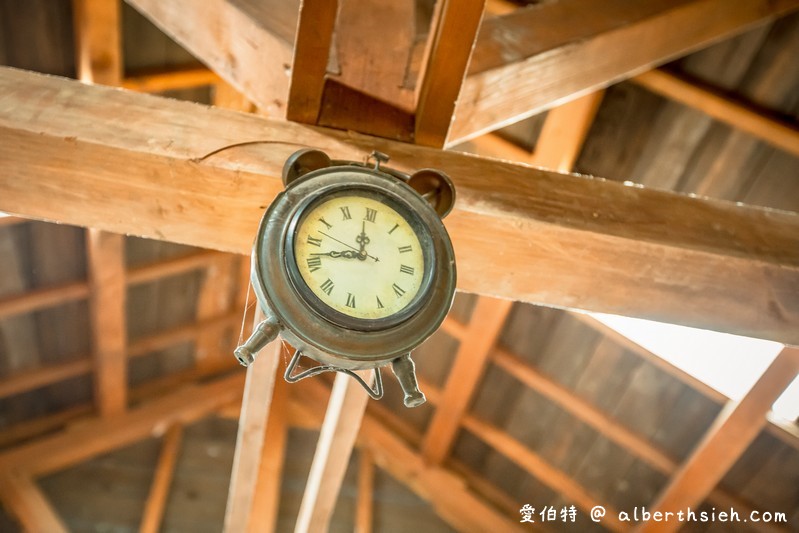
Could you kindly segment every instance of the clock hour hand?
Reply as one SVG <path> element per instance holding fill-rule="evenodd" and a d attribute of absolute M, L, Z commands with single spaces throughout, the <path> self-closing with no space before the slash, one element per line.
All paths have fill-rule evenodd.
<path fill-rule="evenodd" d="M 327 234 L 325 232 L 319 231 L 321 234 L 331 239 L 356 251 L 360 255 L 361 253 L 362 252 L 349 244 Z M 367 253 L 366 256 L 372 258 L 375 262 L 379 262 L 379 259 Z"/>
<path fill-rule="evenodd" d="M 346 250 L 341 252 L 335 251 L 324 253 L 313 253 L 309 255 L 318 256 L 328 256 L 332 258 L 338 258 L 340 257 L 349 259 L 362 258 L 358 252 L 349 250 Z"/>

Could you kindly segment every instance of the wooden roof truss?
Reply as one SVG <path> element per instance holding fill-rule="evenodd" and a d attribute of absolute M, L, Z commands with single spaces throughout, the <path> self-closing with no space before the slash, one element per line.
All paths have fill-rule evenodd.
<path fill-rule="evenodd" d="M 532 368 L 496 342 L 512 303 L 496 297 L 657 319 L 799 344 L 799 317 L 781 302 L 799 282 L 798 216 L 566 175 L 572 168 L 606 86 L 625 78 L 696 108 L 794 154 L 799 154 L 797 129 L 702 87 L 650 68 L 799 7 L 796 1 L 657 0 L 603 3 L 604 17 L 593 17 L 597 2 L 563 0 L 526 11 L 492 0 L 487 7 L 506 14 L 484 18 L 482 1 L 439 0 L 429 29 L 415 29 L 413 10 L 370 0 L 305 1 L 300 12 L 292 2 L 249 3 L 242 0 L 208 0 L 203 11 L 187 0 L 128 0 L 134 6 L 211 68 L 123 75 L 118 3 L 112 0 L 74 0 L 81 81 L 151 91 L 214 83 L 219 107 L 253 110 L 272 118 L 235 114 L 0 68 L 3 139 L 0 208 L 23 216 L 86 226 L 89 279 L 0 300 L 0 318 L 88 297 L 94 335 L 91 355 L 66 364 L 38 368 L 0 381 L 0 396 L 7 396 L 91 372 L 96 383 L 95 404 L 18 427 L 8 439 L 20 439 L 85 419 L 69 431 L 39 438 L 0 454 L 0 498 L 28 530 L 67 530 L 34 481 L 37 477 L 155 433 L 165 436 L 141 531 L 157 531 L 180 444 L 182 426 L 212 413 L 237 410 L 243 394 L 237 450 L 225 524 L 228 532 L 274 528 L 288 425 L 322 427 L 296 531 L 320 531 L 327 526 L 353 445 L 362 447 L 357 530 L 370 531 L 373 466 L 385 469 L 425 498 L 450 525 L 464 531 L 516 531 L 519 504 L 449 456 L 456 436 L 464 428 L 586 512 L 599 503 L 575 481 L 502 430 L 468 412 L 485 366 L 491 362 L 672 479 L 654 505 L 659 510 L 679 509 L 705 500 L 734 501 L 715 485 L 764 426 L 796 446 L 797 439 L 765 420 L 772 402 L 799 372 L 799 350 L 787 347 L 744 400 L 727 405 L 689 459 L 681 465 L 644 438 Z M 460 289 L 482 294 L 467 325 L 449 317 L 444 328 L 461 346 L 444 387 L 421 383 L 436 411 L 424 435 L 378 404 L 368 402 L 351 380 L 337 378 L 330 395 L 323 381 L 303 382 L 290 390 L 278 379 L 281 344 L 273 344 L 246 374 L 194 382 L 235 366 L 233 358 L 219 351 L 221 329 L 239 323 L 246 297 L 229 298 L 231 285 L 246 277 L 248 262 L 225 253 L 203 252 L 126 271 L 122 232 L 246 254 L 266 200 L 278 192 L 282 160 L 300 145 L 317 146 L 340 158 L 359 159 L 372 147 L 388 153 L 399 168 L 433 166 L 451 173 L 461 198 L 448 224 L 459 255 Z M 125 337 L 125 286 L 196 269 L 206 272 L 195 323 L 129 343 Z M 185 338 L 197 342 L 195 368 L 139 390 L 126 387 L 126 360 Z M 536 153 L 528 153 L 487 132 L 551 108 Z M 549 170 L 439 150 L 467 138 L 487 153 Z M 591 289 L 592 272 L 611 272 L 601 293 Z M 634 266 L 656 255 L 662 268 L 643 272 Z M 686 310 L 685 299 L 705 292 L 715 297 Z M 606 342 L 624 342 L 587 317 L 579 318 L 608 334 Z M 512 266 L 497 265 L 490 256 L 513 257 Z M 634 47 L 649 32 L 666 37 Z M 364 13 L 397 27 L 388 33 Z M 363 40 L 390 48 L 363 51 Z M 605 526 L 620 532 L 627 525 L 610 519 Z M 539 235 L 537 246 L 523 246 L 532 231 Z M 721 403 L 717 394 L 698 384 L 699 390 Z M 392 52 L 404 60 L 376 61 Z M 186 385 L 157 398 L 155 391 Z M 579 197 L 577 208 L 560 200 Z M 380 139 L 329 128 L 351 129 Z M 40 197 L 46 187 L 54 201 Z"/>

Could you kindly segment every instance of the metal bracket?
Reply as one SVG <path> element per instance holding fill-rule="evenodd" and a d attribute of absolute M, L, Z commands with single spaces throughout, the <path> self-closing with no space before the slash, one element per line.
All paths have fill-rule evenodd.
<path fill-rule="evenodd" d="M 383 397 L 383 388 L 381 372 L 378 367 L 374 367 L 375 381 L 375 386 L 373 390 L 358 374 L 350 370 L 329 365 L 322 365 L 316 366 L 296 374 L 293 373 L 302 355 L 301 350 L 296 350 L 289 363 L 284 374 L 284 379 L 290 383 L 295 383 L 303 379 L 317 375 L 326 372 L 340 372 L 348 375 L 353 378 L 364 388 L 371 398 L 378 400 Z"/>

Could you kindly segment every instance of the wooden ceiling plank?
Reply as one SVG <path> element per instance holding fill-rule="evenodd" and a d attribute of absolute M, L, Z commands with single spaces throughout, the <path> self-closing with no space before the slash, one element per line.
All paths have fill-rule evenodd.
<path fill-rule="evenodd" d="M 567 501 L 569 501 L 588 514 L 597 505 L 603 504 L 607 512 L 603 520 L 603 526 L 614 531 L 623 531 L 628 529 L 627 525 L 619 521 L 618 512 L 603 502 L 599 502 L 581 486 L 567 475 L 549 464 L 541 457 L 526 446 L 506 433 L 471 415 L 467 415 L 463 420 L 463 424 L 466 429 L 527 471 L 542 483 L 561 495 Z"/>
<path fill-rule="evenodd" d="M 273 532 L 277 531 L 279 507 L 282 490 L 283 469 L 286 456 L 288 437 L 289 385 L 282 377 L 285 367 L 285 345 L 279 361 L 277 376 L 275 381 L 268 422 L 264 438 L 262 453 L 249 523 L 247 530 L 253 533 Z"/>
<path fill-rule="evenodd" d="M 652 512 L 675 513 L 691 508 L 697 509 L 708 495 L 746 450 L 767 423 L 767 417 L 772 405 L 799 373 L 799 348 L 785 347 L 741 401 L 729 403 L 718 416 L 711 427 L 678 471 L 662 491 L 652 506 Z M 638 531 L 676 531 L 682 524 L 677 520 L 662 522 L 648 522 L 641 525 Z"/>
<path fill-rule="evenodd" d="M 428 146 L 441 147 L 445 144 L 452 120 L 455 107 L 468 67 L 469 62 L 484 12 L 485 0 L 439 0 L 436 5 L 427 54 L 419 87 L 415 118 L 415 128 L 414 143 Z"/>
<path fill-rule="evenodd" d="M 145 69 L 129 72 L 120 83 L 121 87 L 130 90 L 152 93 L 174 90 L 187 89 L 220 83 L 220 79 L 218 75 L 204 66 L 189 66 L 176 68 L 172 67 L 160 69 Z"/>
<path fill-rule="evenodd" d="M 467 410 L 487 363 L 491 352 L 501 332 L 506 319 L 513 305 L 513 301 L 487 298 L 483 297 L 479 299 L 474 309 L 466 334 L 461 340 L 440 401 L 438 402 L 436 411 L 429 425 L 421 446 L 422 456 L 431 464 L 441 464 L 449 453 L 457 435 L 462 418 Z"/>
<path fill-rule="evenodd" d="M 88 268 L 90 292 L 89 303 L 94 371 L 95 400 L 101 416 L 114 416 L 124 411 L 127 406 L 127 366 L 126 347 L 127 343 L 125 263 L 124 256 L 125 245 L 123 236 L 89 228 L 87 232 L 87 242 Z"/>
<path fill-rule="evenodd" d="M 728 95 L 705 87 L 659 69 L 655 69 L 632 78 L 633 82 L 655 93 L 700 111 L 719 121 L 759 138 L 777 148 L 799 157 L 799 130 L 796 125 L 776 119 L 751 106 L 745 105 L 734 100 Z"/>
<path fill-rule="evenodd" d="M 359 159 L 374 148 L 392 155 L 396 168 L 436 167 L 450 174 L 458 188 L 459 202 L 446 221 L 457 252 L 460 290 L 550 305 L 632 316 L 799 344 L 799 317 L 791 304 L 799 276 L 797 215 L 642 188 L 601 180 L 558 174 L 511 163 L 213 109 L 198 114 L 196 105 L 99 87 L 77 86 L 74 82 L 8 69 L 0 69 L 0 124 L 5 142 L 0 147 L 0 160 L 7 171 L 0 177 L 0 210 L 21 212 L 26 215 L 247 254 L 265 205 L 283 188 L 278 177 L 285 160 L 300 144 L 326 149 L 334 159 Z M 596 291 L 597 280 L 602 279 L 603 291 Z M 239 142 L 247 145 L 217 150 Z M 115 111 L 124 106 L 124 117 Z"/>
<path fill-rule="evenodd" d="M 262 112 L 277 118 L 285 118 L 288 91 L 289 73 L 292 62 L 293 39 L 297 20 L 298 2 L 278 0 L 255 3 L 245 3 L 228 0 L 206 0 L 200 10 L 194 0 L 125 0 L 168 35 L 256 104 Z"/>
<path fill-rule="evenodd" d="M 315 531 L 327 531 L 341 488 L 355 441 L 360 428 L 369 398 L 359 382 L 343 373 L 337 373 L 335 380 L 303 496 L 295 528 L 295 533 L 303 533 Z M 364 378 L 368 385 L 373 386 L 374 374 L 369 370 L 369 376 Z"/>
<path fill-rule="evenodd" d="M 355 525 L 354 529 L 355 533 L 372 533 L 373 529 L 374 499 L 374 487 L 375 467 L 370 452 L 366 450 L 361 450 L 359 459 L 357 489 L 357 497 L 355 515 Z"/>
<path fill-rule="evenodd" d="M 319 0 L 305 0 L 300 5 L 299 19 L 296 33 L 291 74 L 288 93 L 287 119 L 312 124 L 316 124 L 321 108 L 332 37 L 339 1 Z"/>
<path fill-rule="evenodd" d="M 163 437 L 161 450 L 153 479 L 145 505 L 139 529 L 139 533 L 156 533 L 161 530 L 161 526 L 179 454 L 183 436 L 183 426 L 179 424 L 173 424 L 167 430 Z"/>
<path fill-rule="evenodd" d="M 11 471 L 0 476 L 0 499 L 7 511 L 14 515 L 26 531 L 34 532 L 65 533 L 69 531 L 66 525 L 53 508 L 45 496 L 33 480 L 27 475 L 19 472 Z"/>
<path fill-rule="evenodd" d="M 224 532 L 238 532 L 245 531 L 250 521 L 254 496 L 257 485 L 262 452 L 270 411 L 277 371 L 282 349 L 282 340 L 276 339 L 259 352 L 257 362 L 249 366 L 247 370 L 236 441 L 236 446 L 224 522 Z M 255 314 L 255 324 L 263 320 L 263 314 L 259 309 Z"/>
<path fill-rule="evenodd" d="M 546 118 L 533 154 L 530 161 L 532 165 L 542 167 L 561 172 L 571 172 L 580 153 L 604 94 L 604 90 L 598 90 L 554 108 L 549 111 Z"/>
<path fill-rule="evenodd" d="M 479 34 L 470 69 L 459 98 L 449 142 L 454 144 L 533 115 L 593 90 L 602 88 L 717 41 L 771 20 L 799 7 L 797 0 L 748 0 L 737 2 L 732 6 L 725 0 L 650 0 L 631 3 L 619 0 L 598 4 L 589 0 L 568 0 L 550 3 L 487 20 Z"/>
<path fill-rule="evenodd" d="M 383 423 L 382 417 L 367 412 L 362 420 L 358 443 L 371 454 L 376 466 L 387 472 L 430 504 L 441 518 L 458 531 L 480 533 L 488 531 L 520 532 L 525 530 L 514 520 L 508 518 L 468 490 L 461 478 L 444 468 L 427 464 L 423 458 Z M 327 387 L 318 380 L 306 380 L 294 387 L 302 389 L 303 404 L 311 407 L 311 413 L 319 414 L 327 401 Z"/>
<path fill-rule="evenodd" d="M 492 361 L 512 376 L 565 410 L 611 440 L 629 451 L 657 470 L 670 474 L 676 470 L 677 462 L 655 446 L 645 438 L 635 433 L 571 391 L 535 370 L 518 357 L 501 348 L 496 348 L 493 353 Z"/>

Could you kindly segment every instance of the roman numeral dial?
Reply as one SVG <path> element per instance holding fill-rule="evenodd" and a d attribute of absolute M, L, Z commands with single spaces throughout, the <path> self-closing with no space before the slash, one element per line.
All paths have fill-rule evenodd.
<path fill-rule="evenodd" d="M 295 286 L 305 300 L 320 313 L 335 312 L 359 320 L 379 320 L 400 313 L 414 302 L 422 287 L 426 267 L 422 243 L 409 219 L 414 215 L 374 194 L 336 194 L 313 205 L 301 215 L 293 235 L 293 263 L 299 276 Z"/>

